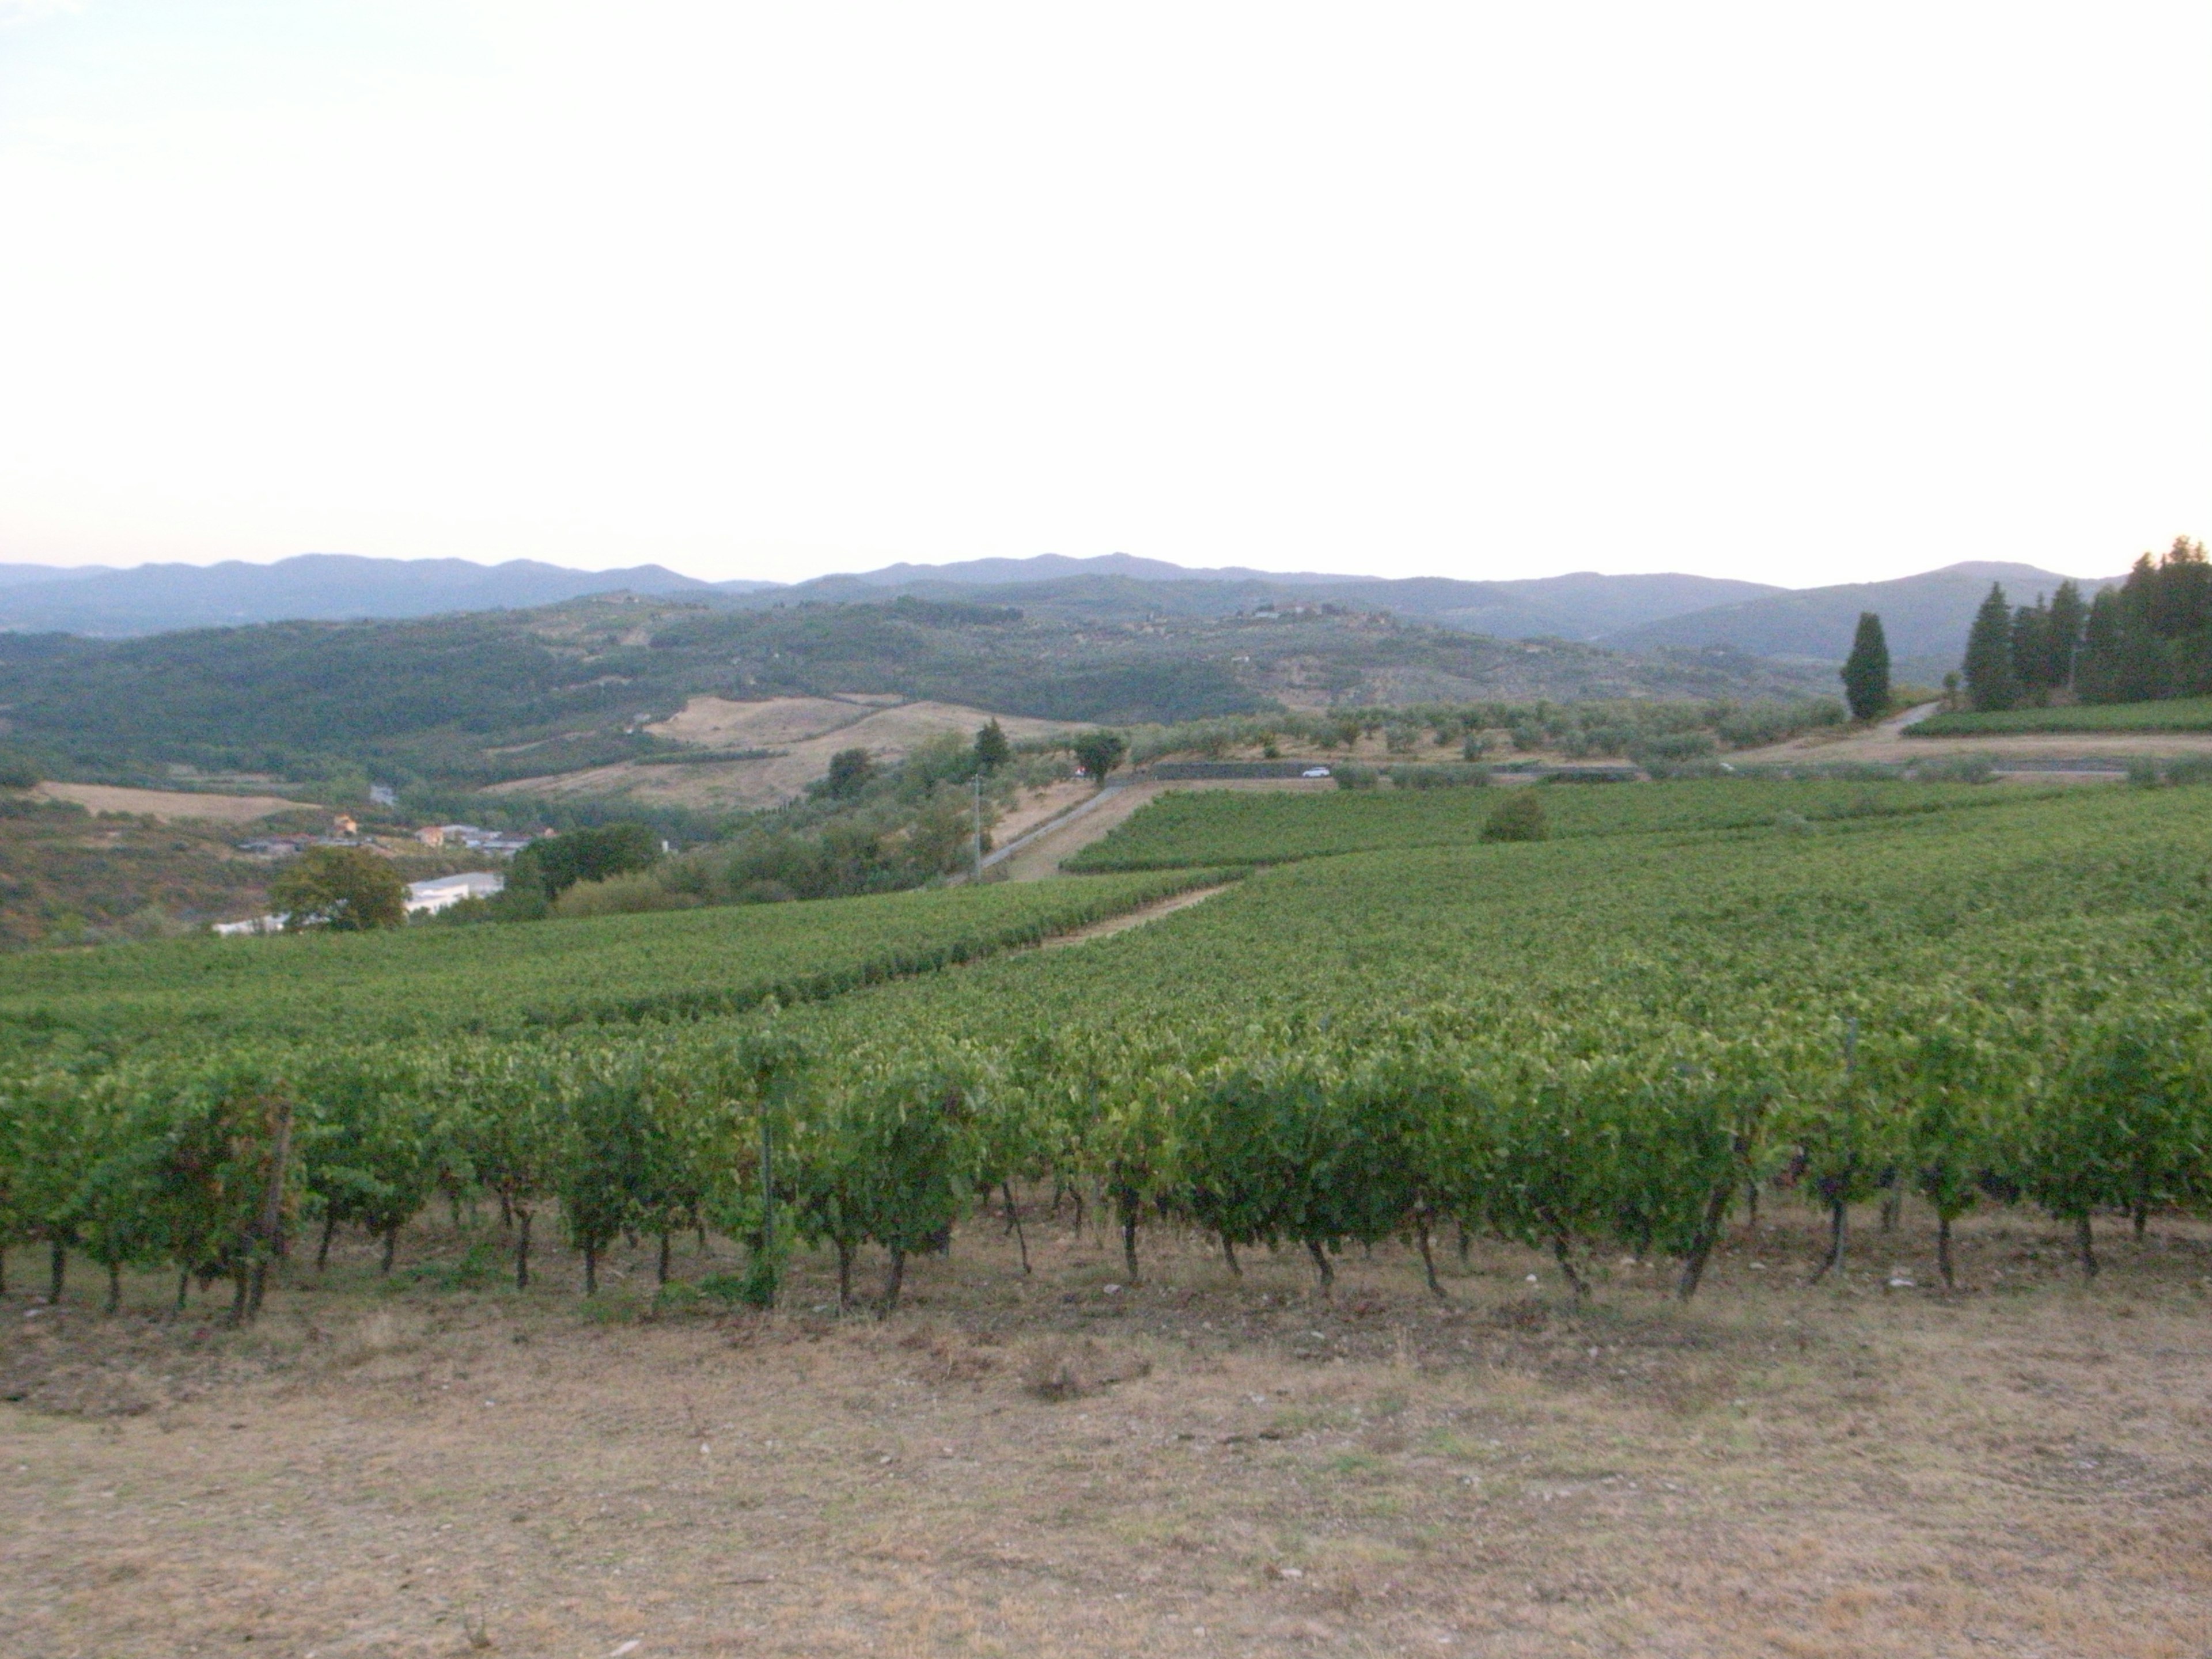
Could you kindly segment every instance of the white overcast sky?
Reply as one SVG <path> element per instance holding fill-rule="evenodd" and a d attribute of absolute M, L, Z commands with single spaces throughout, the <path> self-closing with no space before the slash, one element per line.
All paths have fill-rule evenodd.
<path fill-rule="evenodd" d="M 280 557 L 310 550 L 611 566 L 653 559 L 699 575 L 789 578 L 898 560 L 1121 550 L 1184 562 L 1469 577 L 1678 569 L 1807 586 L 1994 557 L 2096 574 L 2212 523 L 2212 10 L 2189 3 L 1525 4 L 885 4 L 419 0 L 0 0 L 0 560 L 68 563 Z"/>

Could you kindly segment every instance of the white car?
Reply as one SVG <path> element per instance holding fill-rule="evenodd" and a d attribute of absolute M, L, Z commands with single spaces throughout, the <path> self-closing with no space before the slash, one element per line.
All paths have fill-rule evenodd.
<path fill-rule="evenodd" d="M 1304 769 L 1300 775 L 1303 779 L 1325 779 L 1332 776 L 1331 769 L 1324 766 L 1315 766 Z"/>

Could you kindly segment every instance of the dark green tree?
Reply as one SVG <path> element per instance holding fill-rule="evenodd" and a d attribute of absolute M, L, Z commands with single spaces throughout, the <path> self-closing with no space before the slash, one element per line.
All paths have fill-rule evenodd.
<path fill-rule="evenodd" d="M 335 931 L 362 931 L 400 925 L 405 921 L 405 887 L 389 858 L 362 848 L 319 847 L 309 849 L 283 871 L 270 884 L 270 902 L 287 917 L 288 929 L 321 927 Z"/>
<path fill-rule="evenodd" d="M 2122 701 L 2127 684 L 2130 637 L 2119 589 L 2108 587 L 2100 591 L 2089 605 L 2084 623 L 2081 643 L 2075 661 L 2073 681 L 2078 697 L 2085 703 L 2109 703 Z"/>
<path fill-rule="evenodd" d="M 1995 584 L 1977 612 L 1969 633 L 1963 665 L 1965 680 L 1975 708 L 1985 711 L 2008 710 L 2019 702 L 2019 685 L 2012 659 L 2011 613 L 2001 585 Z"/>
<path fill-rule="evenodd" d="M 2014 612 L 2011 634 L 2011 651 L 2015 678 L 2021 695 L 2031 702 L 2042 702 L 2051 685 L 2047 677 L 2050 653 L 2050 614 L 2043 596 L 2039 594 L 2035 605 L 2021 606 Z"/>
<path fill-rule="evenodd" d="M 509 887 L 541 890 L 547 899 L 556 898 L 579 882 L 601 880 L 648 867 L 660 854 L 659 839 L 651 827 L 641 823 L 624 822 L 574 830 L 538 840 L 517 855 L 509 875 Z"/>
<path fill-rule="evenodd" d="M 978 769 L 987 774 L 996 771 L 1010 761 L 1012 754 L 1012 746 L 999 722 L 994 718 L 975 733 L 974 749 L 974 758 Z"/>
<path fill-rule="evenodd" d="M 1094 782 L 1103 785 L 1109 774 L 1118 766 L 1127 751 L 1126 741 L 1116 732 L 1100 731 L 1085 734 L 1072 745 L 1075 759 Z"/>
<path fill-rule="evenodd" d="M 2087 611 L 2078 586 L 2071 580 L 2062 581 L 2051 600 L 2045 642 L 2046 654 L 2043 682 L 2052 690 L 2068 689 L 2073 684 L 2075 659 L 2081 648 Z"/>
<path fill-rule="evenodd" d="M 822 789 L 830 799 L 844 799 L 858 795 L 875 775 L 876 768 L 867 750 L 860 747 L 839 751 L 833 755 Z"/>
<path fill-rule="evenodd" d="M 1887 711 L 1891 700 L 1890 657 L 1880 616 L 1870 611 L 1861 613 L 1851 649 L 1841 672 L 1852 718 L 1863 721 L 1875 720 Z"/>

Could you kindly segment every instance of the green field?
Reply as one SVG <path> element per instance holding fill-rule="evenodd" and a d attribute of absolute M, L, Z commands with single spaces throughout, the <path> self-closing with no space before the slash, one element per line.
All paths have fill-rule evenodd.
<path fill-rule="evenodd" d="M 1905 729 L 1906 735 L 1915 737 L 1996 736 L 2027 733 L 2164 732 L 2212 732 L 2212 696 L 2119 704 L 2088 704 L 2059 708 L 2018 708 L 1998 712 L 1942 714 Z"/>
<path fill-rule="evenodd" d="M 421 927 L 388 933 L 179 941 L 92 951 L 22 953 L 0 957 L 0 1033 L 34 1042 L 64 1032 L 100 1042 L 172 1043 L 238 1038 L 354 1039 L 448 1031 L 515 1031 L 536 1026 L 727 1013 L 751 1007 L 771 994 L 797 1001 L 985 955 L 1103 918 L 1176 890 L 1180 879 L 1128 878 L 1103 882 L 997 886 L 501 926 Z"/>
<path fill-rule="evenodd" d="M 1170 792 L 1146 806 L 1065 866 L 1079 872 L 1153 870 L 1207 865 L 1273 864 L 1347 853 L 1469 844 L 1504 793 L 1501 788 L 1285 793 L 1228 791 Z M 1560 838 L 1663 832 L 1721 831 L 1771 827 L 1784 813 L 1819 823 L 1995 806 L 2001 798 L 1983 787 L 1911 783 L 1714 780 L 1654 785 L 1583 784 L 1539 786 L 1551 836 Z"/>
<path fill-rule="evenodd" d="M 836 1032 L 928 1027 L 1015 1036 L 1028 1029 L 1106 1024 L 1143 1035 L 1172 1031 L 1229 1045 L 1250 1018 L 1322 1018 L 1375 1030 L 1423 1006 L 1483 1010 L 1601 1007 L 1614 997 L 1638 1019 L 1662 1013 L 1715 1029 L 1838 1018 L 1850 1010 L 1938 993 L 2030 1006 L 2057 994 L 2106 995 L 2127 978 L 2194 973 L 2208 939 L 2203 882 L 2212 872 L 2206 796 L 2193 789 L 2021 793 L 1990 787 L 1879 786 L 1875 798 L 1926 808 L 1816 820 L 1865 787 L 1790 782 L 1577 788 L 1547 792 L 1594 814 L 1607 806 L 1650 834 L 1587 835 L 1535 844 L 1434 846 L 1319 856 L 1255 875 L 1231 893 L 1134 933 L 1039 962 L 983 965 L 964 975 L 873 990 L 809 1011 L 808 1020 Z M 1420 812 L 1434 797 L 1270 797 L 1221 793 L 1179 799 L 1204 815 L 1257 805 L 1349 810 L 1343 823 L 1373 827 L 1399 804 Z M 1729 791 L 1748 802 L 1740 813 L 1721 810 Z M 1702 814 L 1714 827 L 1687 831 L 1681 821 Z"/>

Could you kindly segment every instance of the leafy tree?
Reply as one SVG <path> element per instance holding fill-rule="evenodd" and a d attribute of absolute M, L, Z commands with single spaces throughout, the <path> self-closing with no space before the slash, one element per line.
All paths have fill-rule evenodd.
<path fill-rule="evenodd" d="M 1986 711 L 2008 710 L 2019 702 L 2020 688 L 2013 661 L 2011 613 L 2001 585 L 1995 584 L 1978 609 L 1970 629 L 1963 664 L 1964 679 L 1976 709 Z"/>
<path fill-rule="evenodd" d="M 978 769 L 987 774 L 994 772 L 1009 763 L 1012 755 L 1012 745 L 997 720 L 994 718 L 975 733 L 973 758 Z"/>
<path fill-rule="evenodd" d="M 877 769 L 868 750 L 856 747 L 840 750 L 833 755 L 822 788 L 823 793 L 832 799 L 849 799 L 858 795 L 875 776 Z"/>
<path fill-rule="evenodd" d="M 365 931 L 402 925 L 405 919 L 405 886 L 388 857 L 359 848 L 319 847 L 308 849 L 283 871 L 270 884 L 270 901 L 287 918 L 285 926 L 291 931 L 319 927 L 338 932 Z"/>
<path fill-rule="evenodd" d="M 1870 722 L 1887 712 L 1891 701 L 1890 657 L 1880 617 L 1873 612 L 1861 613 L 1851 650 L 1840 673 L 1853 719 Z"/>
<path fill-rule="evenodd" d="M 517 855 L 509 873 L 509 886 L 540 890 L 547 900 L 556 899 L 577 883 L 602 881 L 649 867 L 660 855 L 659 838 L 649 825 L 635 822 L 623 822 L 573 830 L 536 841 Z"/>
<path fill-rule="evenodd" d="M 1488 815 L 1480 836 L 1484 842 L 1540 842 L 1547 838 L 1548 829 L 1542 801 L 1534 787 L 1523 787 L 1510 790 Z"/>
<path fill-rule="evenodd" d="M 1127 751 L 1126 742 L 1121 735 L 1114 732 L 1101 731 L 1087 733 L 1078 738 L 1072 746 L 1074 757 L 1087 775 L 1102 787 L 1109 774 L 1120 764 Z"/>

